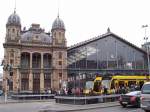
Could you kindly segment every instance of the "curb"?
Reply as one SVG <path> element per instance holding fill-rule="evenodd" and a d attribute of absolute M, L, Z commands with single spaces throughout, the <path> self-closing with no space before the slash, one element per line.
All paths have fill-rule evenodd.
<path fill-rule="evenodd" d="M 104 106 L 99 106 L 88 108 L 84 108 L 76 109 L 62 110 L 41 110 L 37 112 L 68 112 L 72 111 L 72 112 L 74 111 L 78 111 L 89 110 L 101 108 L 113 107 L 120 106 L 120 105 L 117 101 L 116 104 L 112 105 L 106 105 L 108 106 L 102 105 Z"/>

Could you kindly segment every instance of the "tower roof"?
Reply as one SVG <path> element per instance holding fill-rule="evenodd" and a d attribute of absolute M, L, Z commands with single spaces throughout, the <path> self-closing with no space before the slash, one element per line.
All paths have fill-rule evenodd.
<path fill-rule="evenodd" d="M 54 21 L 52 25 L 52 30 L 58 29 L 65 30 L 65 26 L 63 21 L 58 17 L 60 16 L 57 16 L 57 17 Z"/>
<path fill-rule="evenodd" d="M 21 22 L 20 18 L 16 13 L 16 11 L 13 11 L 15 12 L 11 14 L 8 18 L 7 24 L 5 25 L 14 25 L 21 26 Z"/>

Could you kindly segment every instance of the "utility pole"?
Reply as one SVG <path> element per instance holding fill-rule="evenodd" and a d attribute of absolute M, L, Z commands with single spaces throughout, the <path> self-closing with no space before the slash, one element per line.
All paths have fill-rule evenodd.
<path fill-rule="evenodd" d="M 145 44 L 147 55 L 147 59 L 148 63 L 147 61 L 148 73 L 147 80 L 149 80 L 150 70 L 150 65 L 149 61 L 150 63 L 149 54 L 149 47 L 147 42 L 148 38 L 147 34 L 146 33 L 147 33 L 147 29 L 148 25 L 142 25 L 142 29 L 143 27 L 145 29 L 145 37 L 144 35 Z"/>

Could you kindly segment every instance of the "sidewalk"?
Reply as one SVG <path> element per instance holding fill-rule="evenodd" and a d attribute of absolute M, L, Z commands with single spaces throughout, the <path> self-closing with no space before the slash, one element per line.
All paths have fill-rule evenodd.
<path fill-rule="evenodd" d="M 117 102 L 106 102 L 108 103 L 104 103 L 92 104 L 82 105 L 78 105 L 64 104 L 53 103 L 52 105 L 42 108 L 39 112 L 66 112 L 75 111 L 86 110 L 98 108 L 103 108 L 117 106 L 121 105 Z"/>

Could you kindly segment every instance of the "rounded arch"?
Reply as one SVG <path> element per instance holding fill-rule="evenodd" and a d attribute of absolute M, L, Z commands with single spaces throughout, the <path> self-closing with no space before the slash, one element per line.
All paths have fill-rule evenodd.
<path fill-rule="evenodd" d="M 52 55 L 49 53 L 44 53 L 43 56 L 43 67 L 46 68 L 51 68 L 52 64 L 51 66 L 52 62 Z"/>
<path fill-rule="evenodd" d="M 29 68 L 30 66 L 30 53 L 28 52 L 22 52 L 21 55 L 21 67 L 24 68 Z"/>
<path fill-rule="evenodd" d="M 32 68 L 41 68 L 41 54 L 37 52 L 33 52 L 35 53 L 32 53 Z"/>

